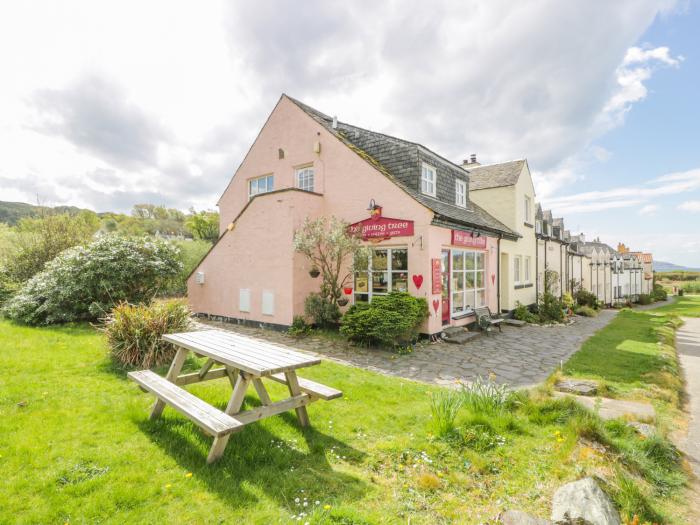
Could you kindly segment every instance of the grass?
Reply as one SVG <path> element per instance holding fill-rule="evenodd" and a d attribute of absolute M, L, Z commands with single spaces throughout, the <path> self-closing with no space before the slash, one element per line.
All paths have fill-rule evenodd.
<path fill-rule="evenodd" d="M 686 295 L 679 297 L 677 297 L 674 303 L 655 309 L 654 312 L 667 315 L 675 315 L 683 317 L 700 317 L 700 295 Z"/>
<path fill-rule="evenodd" d="M 484 414 L 474 403 L 460 408 L 443 438 L 435 435 L 430 401 L 442 389 L 327 362 L 304 371 L 303 376 L 344 390 L 344 398 L 309 406 L 312 428 L 300 429 L 292 412 L 256 423 L 232 437 L 222 461 L 209 467 L 204 461 L 211 442 L 187 420 L 167 408 L 162 419 L 152 422 L 146 418 L 153 397 L 140 391 L 108 359 L 104 336 L 87 325 L 30 329 L 0 320 L 0 423 L 0 523 L 9 516 L 17 523 L 266 523 L 359 524 L 410 523 L 417 524 L 484 523 L 506 508 L 519 508 L 547 518 L 552 494 L 560 484 L 591 474 L 602 478 L 624 510 L 679 523 L 683 505 L 678 489 L 677 463 L 665 440 L 648 446 L 624 425 L 611 426 L 569 400 L 550 399 L 545 391 L 514 394 L 503 409 Z M 231 392 L 227 381 L 221 380 L 188 387 L 191 391 L 223 409 Z M 629 486 L 616 481 L 618 471 L 640 480 Z M 270 384 L 272 398 L 284 393 L 282 385 Z M 616 378 L 634 382 L 618 365 Z M 253 393 L 245 401 L 249 407 L 259 402 Z M 646 359 L 646 352 L 630 352 Z"/>

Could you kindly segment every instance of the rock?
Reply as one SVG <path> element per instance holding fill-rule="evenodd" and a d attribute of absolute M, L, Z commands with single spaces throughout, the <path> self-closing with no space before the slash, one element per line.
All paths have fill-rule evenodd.
<path fill-rule="evenodd" d="M 638 421 L 627 422 L 627 425 L 633 428 L 641 435 L 647 438 L 651 437 L 657 432 L 655 426 L 646 423 L 636 422 Z"/>
<path fill-rule="evenodd" d="M 583 525 L 621 525 L 619 514 L 610 499 L 593 478 L 588 477 L 562 486 L 556 491 L 553 498 L 551 519 L 556 523 L 578 523 L 583 519 Z"/>
<path fill-rule="evenodd" d="M 592 396 L 596 394 L 598 389 L 598 383 L 592 380 L 574 379 L 564 379 L 559 381 L 556 385 L 557 390 L 574 394 L 588 396 Z"/>
<path fill-rule="evenodd" d="M 497 522 L 504 525 L 552 525 L 552 523 L 548 520 L 533 516 L 522 511 L 516 510 L 509 510 L 500 514 Z"/>
<path fill-rule="evenodd" d="M 524 321 L 516 319 L 510 318 L 504 319 L 504 324 L 517 327 L 522 327 L 528 324 Z"/>
<path fill-rule="evenodd" d="M 576 395 L 558 392 L 553 392 L 554 397 L 570 397 L 582 405 L 597 413 L 601 418 L 607 420 L 630 416 L 636 419 L 646 420 L 651 421 L 655 420 L 656 415 L 654 407 L 650 403 L 606 398 L 596 398 Z"/>

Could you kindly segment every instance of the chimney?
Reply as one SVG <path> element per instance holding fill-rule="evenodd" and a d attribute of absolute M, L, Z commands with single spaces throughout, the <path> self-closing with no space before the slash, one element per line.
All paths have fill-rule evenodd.
<path fill-rule="evenodd" d="M 337 116 L 333 116 L 332 123 L 332 127 L 333 129 L 337 129 L 337 127 L 338 121 Z"/>
<path fill-rule="evenodd" d="M 470 154 L 470 159 L 464 159 L 462 165 L 462 167 L 476 167 L 480 165 L 480 164 L 481 163 L 477 162 L 477 157 L 475 153 Z"/>

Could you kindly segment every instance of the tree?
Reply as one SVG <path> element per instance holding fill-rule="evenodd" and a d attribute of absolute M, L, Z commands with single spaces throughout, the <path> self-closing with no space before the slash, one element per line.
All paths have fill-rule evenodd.
<path fill-rule="evenodd" d="M 66 213 L 57 214 L 49 211 L 42 211 L 39 217 L 21 219 L 16 229 L 16 245 L 3 258 L 0 265 L 5 267 L 8 277 L 17 282 L 24 282 L 43 269 L 45 265 L 63 251 L 74 246 L 90 241 L 101 224 L 95 212 L 85 211 L 73 215 Z"/>
<path fill-rule="evenodd" d="M 193 207 L 185 220 L 185 226 L 195 239 L 200 239 L 212 242 L 216 241 L 219 236 L 219 213 L 214 211 L 206 211 L 196 212 Z"/>
<path fill-rule="evenodd" d="M 359 238 L 348 233 L 348 224 L 344 221 L 333 216 L 329 218 L 323 217 L 312 220 L 306 219 L 301 228 L 294 235 L 294 247 L 296 251 L 305 255 L 320 272 L 322 277 L 320 295 L 329 301 L 335 303 L 341 297 L 342 289 L 353 275 L 355 265 L 361 265 L 367 260 L 368 251 L 362 244 Z"/>

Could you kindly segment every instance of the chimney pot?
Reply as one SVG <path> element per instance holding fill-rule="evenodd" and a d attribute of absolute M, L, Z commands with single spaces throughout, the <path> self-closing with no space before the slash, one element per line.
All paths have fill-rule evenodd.
<path fill-rule="evenodd" d="M 338 129 L 337 128 L 338 121 L 337 116 L 333 116 L 332 124 L 332 128 L 334 129 Z"/>

